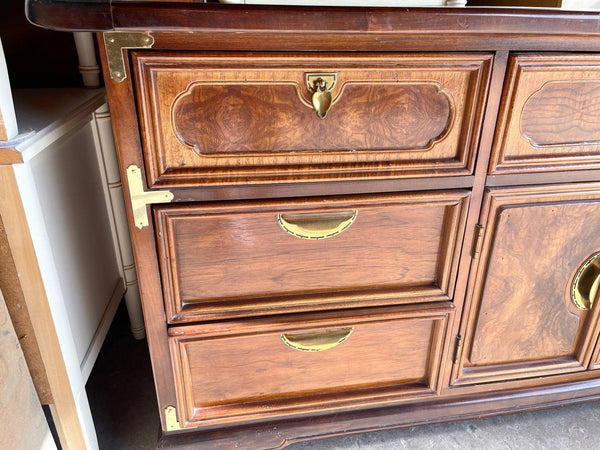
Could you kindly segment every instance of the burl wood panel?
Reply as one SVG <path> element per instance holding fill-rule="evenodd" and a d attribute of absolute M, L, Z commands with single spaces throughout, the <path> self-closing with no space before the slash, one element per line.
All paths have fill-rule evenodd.
<path fill-rule="evenodd" d="M 312 108 L 300 106 L 309 102 L 298 92 L 299 86 L 295 84 L 259 85 L 210 85 L 193 83 L 174 103 L 172 109 L 172 123 L 177 136 L 201 155 L 219 155 L 253 153 L 281 153 L 329 150 L 406 149 L 426 149 L 435 141 L 443 138 L 453 118 L 452 110 L 453 100 L 436 84 L 423 84 L 364 85 L 347 83 L 334 101 L 332 108 L 325 120 L 318 120 Z"/>
<path fill-rule="evenodd" d="M 487 54 L 411 55 L 279 54 L 228 54 L 133 51 L 133 58 L 148 181 L 151 186 L 168 185 L 184 186 L 343 179 L 469 175 L 473 170 L 475 146 L 479 135 L 482 107 L 486 94 L 491 56 Z M 313 72 L 338 74 L 337 82 L 332 92 L 333 104 L 325 119 L 319 119 L 313 109 L 305 75 Z"/>
<path fill-rule="evenodd" d="M 429 306 L 350 312 L 295 316 L 285 320 L 259 320 L 172 328 L 170 340 L 180 407 L 185 416 L 179 420 L 186 426 L 253 420 L 285 415 L 345 408 L 366 403 L 373 405 L 436 395 L 438 367 L 448 314 L 452 311 L 451 304 Z M 292 337 L 308 333 L 330 333 L 352 330 L 348 338 L 338 345 L 323 351 L 301 351 L 285 344 L 281 335 Z"/>
<path fill-rule="evenodd" d="M 268 201 L 230 204 L 170 205 L 157 207 L 155 211 L 159 255 L 167 318 L 172 323 L 219 317 L 229 317 L 342 307 L 368 306 L 402 302 L 447 300 L 451 298 L 456 275 L 459 244 L 462 240 L 468 195 L 465 190 L 440 193 L 284 201 Z M 284 231 L 277 221 L 278 214 L 304 215 L 309 214 L 331 215 L 358 210 L 357 217 L 353 224 L 336 236 L 320 240 L 301 239 Z"/>
<path fill-rule="evenodd" d="M 556 81 L 547 83 L 538 91 L 531 95 L 524 105 L 521 118 L 521 126 L 523 137 L 529 140 L 533 146 L 539 147 L 548 146 L 573 146 L 585 144 L 599 145 L 600 141 L 600 80 L 566 82 Z"/>
<path fill-rule="evenodd" d="M 560 187 L 494 189 L 487 193 L 484 243 L 479 263 L 475 271 L 476 283 L 469 302 L 469 313 L 459 382 L 479 382 L 538 376 L 587 369 L 596 340 L 595 325 L 598 319 L 598 307 L 589 312 L 578 310 L 571 302 L 570 293 L 571 282 L 580 265 L 592 254 L 600 250 L 600 185 L 573 185 Z"/>
<path fill-rule="evenodd" d="M 500 111 L 498 131 L 492 153 L 490 173 L 516 173 L 526 171 L 568 170 L 600 168 L 600 57 L 595 55 L 554 55 L 518 55 L 511 57 L 504 92 L 504 102 Z"/>

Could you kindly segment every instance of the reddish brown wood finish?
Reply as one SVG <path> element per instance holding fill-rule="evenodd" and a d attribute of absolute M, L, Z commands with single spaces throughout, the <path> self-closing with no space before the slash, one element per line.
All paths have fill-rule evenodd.
<path fill-rule="evenodd" d="M 502 111 L 490 168 L 490 173 L 516 173 L 520 172 L 596 168 L 600 166 L 600 92 L 600 58 L 596 55 L 564 55 L 520 55 L 511 57 L 509 72 L 504 94 L 505 101 Z"/>
<path fill-rule="evenodd" d="M 456 276 L 459 244 L 462 240 L 468 195 L 465 191 L 386 197 L 381 196 L 337 199 L 318 199 L 299 201 L 170 206 L 156 208 L 157 233 L 165 302 L 168 320 L 172 323 L 184 321 L 343 307 L 370 306 L 383 304 L 451 300 Z M 354 223 L 338 235 L 320 240 L 302 239 L 287 233 L 278 223 L 278 215 L 319 215 L 324 217 L 352 211 L 358 212 Z"/>
<path fill-rule="evenodd" d="M 593 359 L 592 357 L 591 369 L 600 369 L 600 344 L 598 344 Z"/>
<path fill-rule="evenodd" d="M 478 9 L 461 10 L 361 8 L 294 8 L 248 7 L 172 3 L 168 5 L 112 1 L 111 8 L 113 26 L 118 29 L 151 30 L 156 41 L 151 51 L 126 51 L 126 70 L 128 78 L 121 84 L 110 79 L 104 60 L 105 77 L 115 125 L 116 137 L 122 168 L 134 163 L 144 169 L 145 185 L 148 190 L 159 185 L 174 192 L 176 205 L 153 207 L 161 218 L 142 230 L 132 227 L 132 232 L 139 272 L 163 429 L 167 429 L 162 411 L 168 406 L 177 406 L 179 418 L 184 426 L 190 425 L 186 418 L 196 414 L 196 424 L 205 419 L 204 426 L 181 433 L 172 433 L 160 442 L 197 448 L 199 444 L 207 447 L 224 448 L 259 448 L 278 447 L 292 441 L 348 432 L 354 432 L 515 411 L 596 398 L 600 395 L 597 370 L 586 370 L 599 367 L 600 346 L 597 341 L 600 329 L 598 308 L 586 313 L 570 310 L 564 298 L 569 279 L 559 288 L 547 281 L 549 270 L 564 278 L 573 276 L 561 261 L 576 265 L 581 263 L 585 238 L 580 240 L 572 234 L 583 229 L 585 225 L 567 226 L 556 217 L 572 214 L 576 218 L 584 217 L 586 223 L 592 223 L 597 212 L 598 185 L 568 185 L 573 181 L 598 180 L 597 163 L 588 164 L 595 156 L 593 148 L 585 150 L 580 146 L 563 157 L 552 153 L 552 142 L 557 131 L 562 143 L 566 142 L 559 128 L 552 128 L 553 138 L 548 138 L 547 130 L 537 118 L 550 117 L 552 113 L 536 114 L 548 97 L 546 90 L 525 83 L 525 91 L 529 90 L 529 97 L 537 90 L 545 96 L 536 95 L 528 104 L 526 97 L 517 113 L 524 111 L 529 134 L 537 138 L 536 154 L 514 170 L 496 170 L 490 177 L 485 176 L 489 167 L 495 167 L 497 152 L 490 164 L 490 151 L 496 127 L 496 117 L 500 108 L 500 123 L 505 124 L 504 116 L 511 106 L 510 87 L 505 88 L 506 97 L 502 96 L 502 88 L 509 52 L 515 55 L 511 71 L 514 75 L 514 61 L 524 61 L 523 52 L 534 51 L 568 52 L 572 55 L 541 54 L 534 56 L 536 66 L 547 68 L 534 73 L 535 77 L 551 81 L 565 74 L 577 91 L 572 98 L 587 98 L 580 89 L 589 88 L 588 77 L 594 72 L 595 56 L 581 53 L 600 51 L 599 13 L 571 13 L 498 10 L 494 12 Z M 457 273 L 448 278 L 450 282 L 443 298 L 450 298 L 460 313 L 447 315 L 448 330 L 439 347 L 440 361 L 435 378 L 439 382 L 433 390 L 439 395 L 427 394 L 421 397 L 403 397 L 409 390 L 402 390 L 403 380 L 420 379 L 419 389 L 425 389 L 431 379 L 423 376 L 423 372 L 410 375 L 410 369 L 397 376 L 401 382 L 394 397 L 399 404 L 384 408 L 373 408 L 373 401 L 381 400 L 373 389 L 360 398 L 349 391 L 333 392 L 326 386 L 315 387 L 316 393 L 306 401 L 322 398 L 323 403 L 306 404 L 299 409 L 280 409 L 283 415 L 292 414 L 292 418 L 283 420 L 267 413 L 259 413 L 250 399 L 258 393 L 243 388 L 238 398 L 246 396 L 241 406 L 214 405 L 207 407 L 210 413 L 202 420 L 200 410 L 185 408 L 195 401 L 201 406 L 203 400 L 215 403 L 227 386 L 204 386 L 200 381 L 191 386 L 188 374 L 180 371 L 180 346 L 172 359 L 170 344 L 179 339 L 177 330 L 189 329 L 193 337 L 189 349 L 200 354 L 213 345 L 222 354 L 238 346 L 227 345 L 232 342 L 247 342 L 236 335 L 221 336 L 218 330 L 234 325 L 252 342 L 262 342 L 270 333 L 276 335 L 278 331 L 263 328 L 276 323 L 280 325 L 300 320 L 315 323 L 332 317 L 348 319 L 358 314 L 356 306 L 375 305 L 364 312 L 369 321 L 401 309 L 420 311 L 437 307 L 435 302 L 397 307 L 375 306 L 390 302 L 408 302 L 412 297 L 390 296 L 381 303 L 372 303 L 383 297 L 382 291 L 357 303 L 365 286 L 350 285 L 344 294 L 329 291 L 316 303 L 310 293 L 300 294 L 295 297 L 296 304 L 281 302 L 271 310 L 264 306 L 271 302 L 248 294 L 242 308 L 239 301 L 229 303 L 226 308 L 223 299 L 211 302 L 221 308 L 218 314 L 194 316 L 202 321 L 183 326 L 168 324 L 169 310 L 165 311 L 163 290 L 170 291 L 169 281 L 164 281 L 170 270 L 170 261 L 158 256 L 158 246 L 162 255 L 168 255 L 160 211 L 215 211 L 220 208 L 223 217 L 253 216 L 259 204 L 263 208 L 276 204 L 310 205 L 312 201 L 334 195 L 375 194 L 372 198 L 396 197 L 381 193 L 412 190 L 426 190 L 471 189 L 468 212 L 464 208 L 464 240 L 457 239 L 453 257 L 460 256 Z M 312 65 L 338 59 L 350 61 L 345 69 L 365 75 L 365 61 L 401 58 L 422 64 L 438 64 L 440 70 L 421 72 L 430 74 L 437 72 L 456 81 L 466 73 L 451 75 L 448 69 L 456 62 L 456 52 L 464 53 L 469 61 L 478 60 L 479 68 L 473 69 L 481 80 L 480 84 L 470 84 L 470 92 L 479 85 L 477 99 L 468 93 L 464 97 L 464 114 L 473 119 L 469 129 L 452 120 L 446 134 L 442 133 L 440 139 L 433 138 L 432 150 L 446 144 L 455 130 L 459 145 L 454 147 L 454 156 L 442 155 L 441 161 L 399 160 L 378 159 L 373 163 L 363 158 L 349 172 L 340 170 L 339 161 L 329 160 L 320 166 L 317 152 L 302 149 L 298 142 L 313 142 L 288 130 L 278 130 L 272 141 L 259 129 L 232 142 L 231 134 L 205 127 L 201 136 L 188 123 L 198 117 L 198 109 L 189 110 L 186 114 L 188 124 L 176 133 L 181 135 L 178 141 L 169 122 L 171 100 L 149 102 L 153 95 L 164 95 L 164 86 L 158 89 L 154 79 L 145 80 L 146 85 L 132 83 L 136 76 L 143 77 L 137 56 L 141 56 L 147 61 L 175 56 L 194 61 L 212 61 L 209 68 L 219 75 L 203 75 L 206 82 L 221 86 L 221 94 L 233 101 L 234 89 L 242 96 L 249 92 L 243 84 L 231 85 L 235 79 L 234 72 L 239 68 L 240 78 L 265 69 L 264 61 L 269 59 L 283 61 L 279 68 L 302 68 L 301 74 Z M 488 226 L 485 236 L 488 243 L 474 260 L 471 255 L 484 192 L 486 184 L 496 186 L 550 184 L 566 183 L 562 186 L 498 189 L 493 189 L 486 200 L 480 222 Z M 505 266 L 507 275 L 515 273 L 530 284 L 536 286 L 535 292 L 546 292 L 543 301 L 528 302 L 527 293 L 519 295 L 519 286 L 499 272 Z M 195 80 L 193 76 L 171 75 L 165 65 L 166 85 L 173 89 L 171 99 L 188 88 Z M 520 327 L 503 331 L 510 345 L 491 348 L 497 332 L 491 325 L 493 316 L 495 323 L 506 324 L 513 316 Z M 217 147 L 218 152 L 200 157 L 193 148 L 199 140 L 202 147 L 204 135 L 211 136 L 211 141 L 227 142 L 225 146 Z M 156 144 L 156 136 L 167 136 L 187 151 L 167 162 L 168 147 Z M 335 149 L 343 124 L 341 120 L 336 136 L 322 153 L 328 156 L 344 157 L 348 152 L 343 145 Z M 204 373 L 218 377 L 218 370 L 206 366 L 202 358 L 192 359 L 194 376 L 199 381 Z M 453 225 L 422 238 L 431 246 L 431 238 L 439 243 L 440 253 L 448 243 L 439 237 L 452 235 Z M 304 96 L 296 94 L 283 94 L 285 108 L 297 101 L 301 102 L 307 121 L 312 111 L 301 101 L 307 99 L 305 91 Z M 247 164 L 243 170 L 236 166 L 242 158 L 253 159 L 266 157 L 255 150 L 265 146 L 269 151 L 268 158 L 253 166 Z M 513 254 L 505 253 L 515 263 L 510 266 L 495 256 L 508 249 L 518 249 L 526 257 L 523 262 Z M 279 390 L 276 383 L 269 387 L 284 396 L 272 401 L 299 406 L 298 400 L 289 400 L 293 390 Z M 421 146 L 427 135 L 437 135 L 435 127 L 418 136 L 413 132 L 408 136 L 410 145 Z M 380 363 L 381 369 L 374 368 L 373 380 L 381 383 L 394 368 Z M 221 166 L 199 169 L 196 161 L 201 159 L 228 160 Z M 281 98 L 280 89 L 268 84 L 269 77 L 265 75 L 259 84 L 269 93 Z M 294 158 L 306 158 L 310 152 L 315 157 L 302 165 L 282 159 L 280 151 Z M 385 323 L 395 330 L 394 324 L 417 322 L 386 319 L 372 322 L 373 328 Z M 526 270 L 536 264 L 546 269 L 539 279 Z M 224 228 L 219 225 L 218 230 L 205 227 L 207 236 L 223 236 Z M 336 109 L 343 105 L 344 93 L 333 107 L 327 120 L 333 118 Z M 457 334 L 464 337 L 462 355 L 456 351 Z M 329 414 L 327 407 L 332 399 L 338 401 L 336 414 Z M 426 89 L 418 94 L 431 100 L 440 96 Z M 326 371 L 327 385 L 336 385 L 334 372 Z M 414 301 L 423 302 L 415 287 L 408 287 Z M 394 150 L 379 150 L 384 155 L 407 151 L 399 147 Z M 529 328 L 542 336 L 538 341 L 525 333 Z M 372 147 L 373 135 L 369 133 L 361 140 Z M 371 155 L 372 149 L 356 151 L 360 158 Z M 207 283 L 197 283 L 195 290 L 202 284 L 206 284 L 204 291 L 209 292 L 214 279 Z M 208 94 L 206 88 L 194 101 L 204 101 Z M 215 333 L 209 338 L 200 338 L 196 332 L 208 332 Z M 185 282 L 194 271 L 187 262 Z M 184 395 L 178 395 L 186 384 L 193 387 Z M 382 71 L 391 74 L 399 67 L 393 65 Z M 261 264 L 267 270 L 280 269 L 265 262 Z M 447 91 L 452 94 L 452 87 L 465 85 L 453 81 Z M 303 86 L 302 76 L 296 75 L 296 86 Z M 373 92 L 366 90 L 357 97 L 374 96 Z M 447 269 L 436 266 L 437 273 L 452 273 Z M 195 168 L 190 171 L 181 169 L 191 165 L 185 158 L 189 158 Z M 413 148 L 410 152 L 427 154 L 427 150 Z M 369 82 L 375 84 L 377 76 L 370 72 Z M 281 138 L 280 133 L 295 138 L 293 142 Z M 252 52 L 253 60 L 242 54 L 232 52 Z M 229 76 L 228 82 L 219 84 L 219 77 Z M 548 268 L 548 258 L 560 262 Z M 332 313 L 320 312 L 322 308 L 336 308 Z M 166 123 L 164 128 L 153 129 L 155 123 Z M 287 316 L 279 316 L 274 313 L 297 311 Z M 56 26 L 58 18 L 54 17 L 47 25 Z M 522 327 L 522 318 L 514 310 L 521 312 L 527 323 Z M 539 321 L 539 310 L 549 322 Z M 401 73 L 408 73 L 420 64 L 415 64 Z M 471 364 L 468 358 L 472 354 L 478 365 Z M 401 83 L 385 85 L 398 90 Z M 452 168 L 448 167 L 448 158 L 455 158 Z M 461 109 L 457 106 L 452 112 L 456 118 Z M 327 303 L 334 295 L 339 295 L 338 301 Z M 192 250 L 180 248 L 181 252 L 193 255 Z M 548 237 L 549 245 L 540 243 L 543 237 Z M 512 146 L 507 151 L 519 151 L 518 145 Z M 508 210 L 514 210 L 515 214 L 508 220 Z M 252 319 L 244 319 L 245 315 L 260 315 Z M 267 121 L 272 130 L 277 121 Z M 530 358 L 535 350 L 541 358 Z M 381 139 L 392 134 L 386 129 Z M 562 212 L 558 215 L 550 212 L 553 208 Z M 406 268 L 406 259 L 402 258 L 400 265 Z M 220 320 L 225 317 L 237 317 L 233 323 L 231 319 Z M 413 193 L 415 199 L 422 198 L 420 193 Z M 508 201 L 499 207 L 495 201 Z M 377 290 L 374 283 L 365 288 Z M 256 424 L 245 424 L 254 420 L 262 421 Z M 490 213 L 494 207 L 500 216 Z M 595 237 L 591 236 L 586 243 L 594 242 Z M 442 124 L 442 119 L 428 122 Z M 201 205 L 184 202 L 207 202 Z M 212 114 L 216 116 L 219 108 L 214 108 Z M 263 330 L 258 334 L 252 334 L 252 330 Z M 532 160 L 537 166 L 527 167 Z M 423 219 L 436 217 L 423 214 Z M 292 369 L 281 367 L 282 373 Z M 348 156 L 347 167 L 353 164 Z M 281 159 L 277 164 L 272 163 L 275 158 Z M 429 333 L 425 328 L 419 336 Z M 415 222 L 414 214 L 407 219 Z M 363 61 L 353 66 L 351 61 Z M 540 137 L 540 132 L 546 135 L 546 140 Z M 237 146 L 239 153 L 231 155 Z M 380 330 L 375 335 L 380 336 L 385 332 Z M 450 380 L 457 380 L 455 385 L 450 385 Z M 343 380 L 337 386 L 347 386 Z M 366 240 L 378 238 L 367 235 Z M 454 365 L 455 355 L 460 362 Z M 142 121 L 137 114 L 145 114 Z M 508 76 L 508 87 L 513 79 Z M 439 64 L 442 60 L 451 66 Z M 280 381 L 285 378 L 277 372 Z M 255 105 L 254 111 L 263 110 Z M 169 169 L 163 174 L 161 167 Z M 314 200 L 302 198 L 310 195 Z M 226 120 L 219 126 L 224 129 Z M 299 156 L 291 153 L 292 147 Z M 564 253 L 558 250 L 565 245 Z M 215 321 L 204 322 L 208 317 Z M 234 311 L 226 309 L 233 305 Z M 515 225 L 519 220 L 522 226 Z"/>
<path fill-rule="evenodd" d="M 140 97 L 140 112 L 144 126 L 145 157 L 152 185 L 196 186 L 210 184 L 243 184 L 266 182 L 430 176 L 467 175 L 473 171 L 473 153 L 479 134 L 481 101 L 485 98 L 490 55 L 361 55 L 291 54 L 276 56 L 267 54 L 237 55 L 133 52 Z M 311 104 L 311 93 L 306 85 L 305 73 L 336 73 L 338 79 L 333 91 L 333 104 L 325 119 L 318 118 Z"/>
<path fill-rule="evenodd" d="M 332 101 L 335 107 L 323 120 L 317 117 L 310 99 L 312 91 L 296 83 L 268 83 L 256 85 L 245 81 L 237 84 L 215 84 L 193 83 L 172 102 L 171 109 L 172 131 L 181 141 L 202 156 L 250 155 L 324 151 L 405 150 L 429 150 L 435 142 L 443 139 L 453 119 L 454 101 L 435 83 L 420 82 L 400 84 L 376 83 L 365 85 L 363 81 L 345 83 L 339 88 Z"/>
<path fill-rule="evenodd" d="M 470 305 L 459 372 L 455 383 L 476 383 L 586 370 L 598 336 L 594 332 L 599 314 L 597 308 L 588 313 L 577 309 L 571 302 L 570 287 L 577 269 L 592 254 L 600 250 L 600 237 L 597 232 L 600 222 L 600 185 L 574 185 L 565 186 L 495 189 L 487 193 L 482 223 L 485 231 L 479 264 L 473 274 L 475 286 Z"/>
<path fill-rule="evenodd" d="M 446 303 L 413 308 L 382 309 L 376 315 L 371 311 L 294 316 L 284 319 L 245 321 L 171 328 L 170 338 L 184 427 L 282 417 L 307 411 L 323 413 L 350 407 L 371 406 L 436 395 L 439 363 L 448 315 L 453 311 L 452 304 Z M 287 346 L 282 339 L 283 334 L 291 337 L 308 333 L 330 333 L 340 329 L 351 332 L 347 339 L 335 347 L 320 351 L 303 351 Z"/>
<path fill-rule="evenodd" d="M 261 41 L 259 48 L 277 50 L 330 50 L 335 48 L 364 51 L 365 47 L 394 51 L 401 47 L 409 51 L 439 49 L 441 42 L 446 49 L 540 50 L 598 50 L 600 46 L 594 39 L 600 32 L 597 25 L 599 14 L 594 12 L 550 11 L 526 9 L 446 8 L 397 8 L 285 7 L 201 4 L 184 0 L 163 2 L 152 0 L 104 0 L 89 2 L 82 0 L 26 0 L 26 11 L 30 20 L 41 26 L 64 30 L 84 29 L 93 30 L 125 29 L 164 30 L 174 32 L 167 49 L 190 47 L 207 48 L 223 47 L 223 36 L 238 49 L 256 47 L 255 40 Z M 196 31 L 191 36 L 187 31 Z"/>

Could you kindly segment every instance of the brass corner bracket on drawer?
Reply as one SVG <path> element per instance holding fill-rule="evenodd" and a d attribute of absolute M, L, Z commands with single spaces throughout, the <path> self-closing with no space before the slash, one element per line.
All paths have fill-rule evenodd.
<path fill-rule="evenodd" d="M 123 53 L 123 49 L 144 48 L 151 48 L 154 44 L 154 39 L 149 32 L 104 32 L 103 37 L 105 46 L 110 77 L 117 82 L 121 82 L 127 77 L 126 73 Z"/>
<path fill-rule="evenodd" d="M 128 185 L 134 221 L 136 227 L 141 229 L 149 225 L 149 220 L 147 212 L 147 204 L 168 203 L 172 201 L 174 197 L 173 193 L 167 190 L 153 191 L 144 191 L 141 169 L 135 165 L 130 165 L 127 169 L 127 173 Z"/>
<path fill-rule="evenodd" d="M 165 410 L 166 431 L 176 431 L 182 429 L 177 419 L 177 413 L 176 408 L 172 406 L 168 406 Z"/>
<path fill-rule="evenodd" d="M 166 430 L 167 432 L 172 431 L 177 431 L 183 429 L 180 424 L 177 418 L 177 409 L 173 406 L 169 406 L 165 408 L 165 418 Z M 186 427 L 185 429 L 189 430 L 191 429 L 198 428 L 196 425 L 192 427 Z"/>

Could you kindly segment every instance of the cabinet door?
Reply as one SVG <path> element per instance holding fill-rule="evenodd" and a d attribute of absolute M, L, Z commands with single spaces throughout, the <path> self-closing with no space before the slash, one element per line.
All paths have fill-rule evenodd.
<path fill-rule="evenodd" d="M 572 287 L 586 288 L 580 280 L 581 269 L 600 249 L 600 183 L 575 185 L 495 189 L 487 192 L 481 222 L 484 227 L 484 236 L 472 274 L 473 280 L 466 305 L 465 318 L 462 328 L 464 342 L 454 377 L 454 384 L 467 384 L 533 377 L 586 370 L 590 362 L 596 340 L 599 308 L 582 305 L 585 309 L 578 308 L 572 299 Z M 590 296 L 589 285 L 584 295 Z"/>

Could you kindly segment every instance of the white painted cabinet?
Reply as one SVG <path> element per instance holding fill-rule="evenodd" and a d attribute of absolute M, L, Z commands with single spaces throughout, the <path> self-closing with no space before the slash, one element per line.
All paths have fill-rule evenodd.
<path fill-rule="evenodd" d="M 47 371 L 55 406 L 70 396 L 77 418 L 68 426 L 63 426 L 63 434 L 67 436 L 69 427 L 77 428 L 86 448 L 97 448 L 97 440 L 85 389 L 85 385 L 121 299 L 125 295 L 134 335 L 138 338 L 145 336 L 130 240 L 125 216 L 124 203 L 109 114 L 104 92 L 100 89 L 34 89 L 12 91 L 19 131 L 23 133 L 32 130 L 28 137 L 15 142 L 11 151 L 19 161 L 12 164 L 12 175 L 3 168 L 3 178 L 14 180 L 13 205 L 8 201 L 1 201 L 0 209 L 8 224 L 17 224 L 19 213 L 23 216 L 21 223 L 7 231 L 17 267 L 23 251 L 14 235 L 19 234 L 30 240 L 33 258 L 39 268 L 40 284 L 34 288 L 43 293 L 45 302 L 39 302 L 24 291 L 30 315 L 39 314 L 38 308 L 47 309 L 49 317 L 35 328 L 36 317 L 32 317 L 36 334 L 42 329 L 37 339 L 41 348 L 45 345 L 43 334 L 48 330 L 56 339 L 56 345 L 47 352 L 42 348 L 42 358 L 47 368 L 55 363 L 64 368 L 62 376 L 69 379 L 60 389 L 61 379 L 54 386 L 50 378 L 58 374 Z M 60 414 L 62 408 L 52 408 L 53 412 Z M 60 428 L 62 418 L 54 417 Z M 79 444 L 66 447 L 83 448 Z"/>

